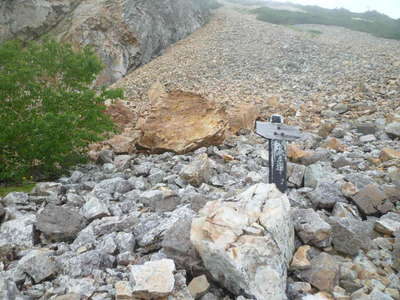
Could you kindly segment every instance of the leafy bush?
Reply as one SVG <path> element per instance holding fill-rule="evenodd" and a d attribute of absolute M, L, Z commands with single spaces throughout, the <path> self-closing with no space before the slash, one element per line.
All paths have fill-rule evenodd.
<path fill-rule="evenodd" d="M 252 10 L 253 13 L 257 14 L 257 18 L 260 20 L 276 24 L 294 25 L 297 24 L 317 24 L 341 26 L 353 30 L 370 33 L 378 37 L 381 37 L 393 39 L 400 39 L 400 22 L 375 11 L 371 11 L 364 13 L 353 13 L 345 9 L 327 9 L 315 6 L 308 6 L 294 5 L 305 12 L 297 11 L 279 10 L 266 7 L 263 7 Z"/>
<path fill-rule="evenodd" d="M 111 121 L 104 113 L 104 100 L 122 97 L 122 92 L 118 90 L 106 90 L 96 91 L 91 86 L 96 76 L 102 69 L 102 65 L 92 50 L 88 48 L 75 52 L 70 45 L 60 44 L 52 40 L 47 40 L 42 43 L 32 42 L 26 45 L 16 41 L 5 42 L 0 47 L 0 182 L 18 182 L 23 177 L 29 177 L 40 178 L 58 176 L 67 168 L 84 160 L 85 147 L 91 142 L 99 140 L 104 132 L 111 131 L 114 127 Z"/>

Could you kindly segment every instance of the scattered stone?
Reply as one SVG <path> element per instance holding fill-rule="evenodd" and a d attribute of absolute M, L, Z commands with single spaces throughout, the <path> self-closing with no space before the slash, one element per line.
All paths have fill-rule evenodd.
<path fill-rule="evenodd" d="M 339 187 L 336 183 L 328 182 L 322 182 L 317 185 L 314 191 L 307 194 L 313 204 L 315 208 L 321 208 L 330 209 L 337 203 L 344 203 L 348 202 L 343 196 L 341 191 Z"/>
<path fill-rule="evenodd" d="M 195 270 L 200 268 L 201 261 L 193 245 L 190 241 L 190 233 L 192 221 L 194 214 L 193 212 L 184 215 L 165 232 L 164 238 L 162 242 L 162 246 L 167 257 L 173 259 L 178 268 L 182 268 L 188 270 Z"/>
<path fill-rule="evenodd" d="M 31 194 L 37 196 L 44 196 L 55 195 L 57 196 L 63 193 L 63 187 L 61 183 L 51 182 L 41 182 L 36 184 L 34 188 L 32 190 Z"/>
<path fill-rule="evenodd" d="M 390 137 L 395 138 L 399 138 L 400 136 L 400 122 L 394 122 L 389 124 L 385 127 L 385 131 Z"/>
<path fill-rule="evenodd" d="M 307 281 L 313 286 L 321 291 L 326 291 L 330 292 L 333 291 L 334 287 L 338 285 L 339 275 L 339 265 L 334 258 L 334 257 L 326 253 L 322 252 L 311 260 L 311 268 L 306 270 L 300 271 L 298 274 L 301 279 Z"/>
<path fill-rule="evenodd" d="M 293 257 L 290 267 L 291 270 L 303 270 L 308 268 L 312 266 L 310 262 L 308 253 L 311 248 L 309 245 L 305 245 L 298 248 Z"/>
<path fill-rule="evenodd" d="M 354 184 L 350 182 L 346 182 L 342 184 L 341 189 L 342 194 L 346 197 L 350 198 L 355 195 L 358 191 L 357 187 Z"/>
<path fill-rule="evenodd" d="M 293 283 L 289 283 L 288 286 L 288 295 L 289 299 L 302 299 L 302 297 L 312 292 L 312 287 L 309 283 L 305 282 L 295 282 Z"/>
<path fill-rule="evenodd" d="M 57 274 L 58 268 L 53 257 L 51 256 L 51 252 L 42 250 L 33 250 L 27 255 L 22 258 L 18 263 L 17 269 L 18 269 L 27 274 L 33 279 L 36 284 L 52 276 Z"/>
<path fill-rule="evenodd" d="M 382 162 L 383 161 L 396 160 L 394 159 L 400 160 L 400 151 L 395 150 L 390 148 L 383 148 L 380 154 L 380 158 Z"/>
<path fill-rule="evenodd" d="M 306 168 L 304 165 L 296 164 L 292 163 L 288 163 L 287 178 L 288 176 L 287 180 L 288 184 L 293 186 L 296 187 L 301 187 L 303 184 L 304 175 Z"/>
<path fill-rule="evenodd" d="M 339 152 L 343 152 L 347 150 L 347 147 L 344 145 L 337 139 L 333 137 L 332 137 L 328 139 L 327 140 L 324 146 L 329 149 L 335 150 Z"/>
<path fill-rule="evenodd" d="M 110 215 L 107 205 L 96 197 L 94 196 L 89 196 L 86 201 L 85 205 L 81 208 L 81 213 L 86 219 L 90 221 Z"/>
<path fill-rule="evenodd" d="M 358 220 L 362 220 L 361 216 L 359 214 L 357 207 L 349 204 L 337 202 L 335 205 L 332 212 L 332 216 L 336 217 L 345 218 L 353 218 Z"/>
<path fill-rule="evenodd" d="M 188 286 L 190 292 L 193 298 L 197 299 L 206 294 L 210 286 L 206 276 L 205 275 L 201 275 L 192 279 Z"/>
<path fill-rule="evenodd" d="M 192 221 L 191 240 L 198 251 L 207 269 L 215 279 L 236 295 L 244 295 L 260 299 L 281 299 L 285 297 L 287 267 L 291 261 L 294 245 L 293 226 L 287 217 L 290 207 L 287 197 L 278 191 L 275 186 L 260 183 L 249 188 L 238 197 L 238 202 L 230 202 L 216 201 L 208 202 L 200 212 L 200 216 Z"/>
<path fill-rule="evenodd" d="M 360 249 L 369 250 L 371 246 L 372 228 L 365 222 L 358 220 L 354 218 L 338 217 L 331 217 L 327 220 L 332 228 L 332 243 L 335 249 L 340 252 L 352 256 L 357 255 Z"/>
<path fill-rule="evenodd" d="M 29 195 L 25 193 L 21 192 L 10 192 L 12 193 L 8 193 L 2 200 L 2 201 L 6 206 L 17 205 L 24 205 L 28 204 L 29 199 Z"/>
<path fill-rule="evenodd" d="M 116 300 L 134 300 L 132 296 L 133 293 L 132 288 L 130 282 L 126 281 L 119 281 L 115 283 L 115 292 Z"/>
<path fill-rule="evenodd" d="M 375 230 L 384 234 L 394 235 L 395 231 L 400 231 L 400 215 L 399 213 L 389 212 L 383 216 L 375 222 Z"/>
<path fill-rule="evenodd" d="M 21 297 L 20 293 L 15 283 L 11 280 L 7 278 L 5 278 L 1 273 L 0 276 L 0 299 L 9 300 L 7 299 L 14 300 L 24 300 Z"/>
<path fill-rule="evenodd" d="M 175 265 L 173 260 L 167 259 L 160 259 L 162 260 L 146 262 L 144 265 L 134 265 L 130 266 L 132 289 L 133 298 L 148 299 L 154 299 L 160 297 L 165 297 L 172 293 L 174 288 L 175 282 L 174 274 L 175 270 Z"/>
<path fill-rule="evenodd" d="M 316 188 L 319 183 L 322 182 L 335 182 L 337 179 L 335 174 L 327 164 L 319 162 L 311 165 L 307 166 L 304 176 L 304 186 L 307 187 Z"/>
<path fill-rule="evenodd" d="M 180 174 L 180 177 L 188 182 L 194 186 L 199 186 L 203 183 L 207 183 L 211 176 L 210 161 L 207 154 L 202 154 L 197 157 L 188 165 L 183 168 Z"/>
<path fill-rule="evenodd" d="M 16 250 L 22 250 L 29 249 L 33 247 L 35 242 L 34 229 L 33 225 L 35 221 L 35 217 L 32 215 L 25 215 L 12 220 L 7 221 L 1 224 L 0 231 L 0 261 L 2 261 Z"/>
<path fill-rule="evenodd" d="M 375 124 L 373 123 L 369 123 L 365 122 L 367 123 L 361 123 L 356 126 L 357 131 L 362 134 L 367 135 L 374 135 L 376 132 L 377 128 Z"/>
<path fill-rule="evenodd" d="M 308 151 L 305 151 L 301 149 L 295 144 L 289 144 L 287 149 L 287 153 L 288 157 L 292 162 L 297 163 L 301 162 L 302 161 L 307 157 L 308 158 L 312 156 L 312 152 Z"/>
<path fill-rule="evenodd" d="M 375 214 L 379 211 L 381 206 L 386 198 L 385 193 L 381 190 L 377 184 L 369 184 L 363 188 L 351 198 L 363 214 L 367 215 L 371 215 Z"/>
<path fill-rule="evenodd" d="M 317 247 L 326 247 L 330 246 L 331 242 L 331 238 L 332 230 L 331 226 L 322 219 L 314 210 L 310 209 L 295 209 L 292 213 L 293 220 L 295 229 L 297 234 L 303 242 L 303 243 L 308 244 L 308 243 Z"/>
<path fill-rule="evenodd" d="M 394 300 L 391 296 L 384 293 L 376 289 L 374 289 L 369 295 L 370 299 L 373 300 Z"/>
<path fill-rule="evenodd" d="M 377 140 L 375 136 L 376 135 L 370 134 L 369 135 L 365 135 L 360 137 L 359 139 L 361 143 L 368 143 L 373 142 Z"/>
<path fill-rule="evenodd" d="M 149 190 L 149 191 L 142 192 L 138 198 L 138 201 L 146 206 L 150 207 L 155 210 L 157 209 L 158 205 L 160 205 L 160 203 L 164 201 L 164 195 L 162 191 L 158 190 Z"/>
<path fill-rule="evenodd" d="M 338 169 L 343 167 L 350 166 L 354 165 L 354 162 L 350 160 L 343 156 L 340 156 L 332 162 L 333 167 L 338 168 Z"/>

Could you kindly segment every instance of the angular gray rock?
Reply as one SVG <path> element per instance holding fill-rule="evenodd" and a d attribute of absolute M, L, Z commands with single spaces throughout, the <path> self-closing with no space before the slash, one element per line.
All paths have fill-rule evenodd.
<path fill-rule="evenodd" d="M 278 191 L 275 186 L 260 183 L 252 186 L 237 197 L 236 202 L 212 201 L 207 203 L 205 207 L 200 211 L 200 216 L 193 220 L 191 231 L 191 240 L 199 253 L 206 268 L 216 280 L 236 295 L 243 295 L 248 298 L 259 299 L 281 300 L 285 298 L 287 268 L 290 262 L 294 248 L 294 230 L 289 216 L 290 204 L 286 196 Z"/>
<path fill-rule="evenodd" d="M 368 184 L 352 197 L 352 199 L 357 206 L 363 214 L 368 215 L 372 215 L 378 213 L 384 201 L 387 197 L 386 195 L 380 188 L 377 184 Z"/>
<path fill-rule="evenodd" d="M 30 214 L 16 218 L 16 219 L 7 221 L 1 224 L 0 231 L 0 261 L 2 260 L 11 253 L 15 250 L 24 250 L 29 249 L 33 247 L 35 242 L 34 233 L 34 224 L 36 219 L 34 215 L 28 215 Z"/>
<path fill-rule="evenodd" d="M 331 217 L 326 221 L 331 225 L 332 229 L 332 243 L 335 249 L 340 252 L 352 256 L 357 255 L 360 249 L 369 250 L 372 244 L 372 236 L 373 229 L 369 223 L 358 220 L 354 218 Z"/>
<path fill-rule="evenodd" d="M 314 208 L 325 209 L 330 209 L 337 203 L 346 203 L 348 202 L 344 196 L 343 196 L 339 186 L 335 183 L 329 182 L 320 182 L 315 189 L 311 192 L 307 194 L 313 204 Z"/>
<path fill-rule="evenodd" d="M 189 183 L 194 186 L 199 186 L 203 183 L 207 183 L 211 176 L 211 164 L 207 154 L 204 153 L 195 158 L 190 164 L 185 166 L 180 173 L 180 177 Z"/>
<path fill-rule="evenodd" d="M 21 192 L 11 192 L 4 197 L 1 202 L 3 202 L 6 206 L 17 205 L 24 205 L 28 204 L 29 199 L 29 195 L 25 193 Z"/>
<path fill-rule="evenodd" d="M 316 288 L 321 291 L 325 291 L 330 292 L 338 285 L 339 281 L 339 265 L 334 257 L 324 252 L 322 252 L 311 260 L 311 268 L 306 270 L 301 271 L 297 274 L 299 278 L 309 283 Z"/>
<path fill-rule="evenodd" d="M 321 162 L 319 162 L 314 164 L 307 166 L 304 176 L 304 186 L 307 187 L 316 188 L 319 183 L 322 182 L 327 182 L 331 183 L 336 181 L 339 177 L 332 169 L 327 163 Z"/>
<path fill-rule="evenodd" d="M 385 131 L 390 137 L 395 138 L 399 138 L 400 136 L 400 122 L 394 122 L 389 124 L 385 127 Z"/>
<path fill-rule="evenodd" d="M 106 268 L 112 268 L 115 263 L 115 257 L 107 254 L 99 250 L 92 250 L 78 255 L 69 253 L 62 256 L 56 257 L 56 263 L 60 266 L 63 273 L 68 275 L 74 278 L 83 277 L 91 275 L 98 270 L 102 270 Z"/>
<path fill-rule="evenodd" d="M 306 244 L 310 244 L 319 247 L 326 247 L 330 246 L 331 242 L 332 234 L 332 230 L 331 226 L 322 219 L 319 214 L 312 209 L 296 209 L 292 211 L 292 216 L 295 230 L 300 239 Z"/>
<path fill-rule="evenodd" d="M 200 268 L 201 260 L 196 251 L 193 245 L 190 240 L 190 235 L 192 220 L 194 216 L 194 211 L 192 214 L 188 214 L 184 215 L 179 221 L 174 224 L 165 232 L 163 240 L 161 244 L 167 257 L 173 259 L 175 263 L 179 269 L 191 270 L 195 270 Z"/>
<path fill-rule="evenodd" d="M 55 260 L 51 255 L 52 253 L 51 251 L 41 250 L 33 250 L 19 261 L 17 267 L 18 271 L 23 272 L 27 274 L 32 278 L 35 283 L 38 283 L 52 276 L 57 274 L 58 270 Z"/>
<path fill-rule="evenodd" d="M 400 213 L 390 212 L 383 216 L 378 220 L 375 223 L 375 230 L 384 234 L 387 234 L 394 235 L 395 232 L 400 231 Z"/>
<path fill-rule="evenodd" d="M 42 212 L 38 214 L 36 223 L 35 224 L 35 228 L 44 234 L 46 238 L 52 241 L 70 241 L 74 239 L 85 224 L 85 219 L 79 214 L 69 209 L 62 207 L 57 207 L 47 206 Z"/>
<path fill-rule="evenodd" d="M 9 300 L 23 300 L 17 287 L 15 283 L 11 280 L 7 278 L 5 278 L 0 272 L 0 299 Z"/>
<path fill-rule="evenodd" d="M 138 198 L 138 201 L 146 206 L 150 207 L 155 210 L 162 201 L 164 201 L 164 195 L 162 191 L 160 190 L 149 190 L 140 194 Z"/>
<path fill-rule="evenodd" d="M 332 212 L 332 216 L 336 217 L 347 218 L 354 218 L 358 220 L 361 220 L 361 216 L 359 214 L 357 207 L 353 205 L 338 202 L 335 205 Z"/>
<path fill-rule="evenodd" d="M 99 200 L 98 198 L 92 195 L 88 195 L 90 196 L 86 197 L 86 202 L 83 207 L 82 207 L 80 212 L 86 219 L 90 221 L 110 215 L 106 201 Z"/>
<path fill-rule="evenodd" d="M 304 165 L 296 164 L 292 163 L 288 163 L 288 167 L 287 176 L 288 185 L 291 185 L 295 187 L 301 187 L 303 184 L 304 176 L 306 168 Z"/>

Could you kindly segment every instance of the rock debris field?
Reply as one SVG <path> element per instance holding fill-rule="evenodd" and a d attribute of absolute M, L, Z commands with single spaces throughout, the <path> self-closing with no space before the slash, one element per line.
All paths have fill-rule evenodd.
<path fill-rule="evenodd" d="M 307 25 L 288 28 L 258 21 L 239 6 L 225 6 L 216 11 L 209 23 L 190 36 L 167 49 L 163 55 L 134 71 L 114 85 L 125 89 L 130 108 L 139 115 L 147 105 L 149 87 L 158 81 L 169 89 L 195 93 L 216 102 L 222 108 L 245 103 L 259 107 L 259 119 L 266 119 L 273 113 L 283 114 L 288 124 L 299 127 L 303 132 L 302 138 L 288 145 L 288 191 L 284 195 L 268 182 L 268 154 L 266 141 L 247 129 L 227 137 L 221 145 L 200 148 L 187 154 L 164 153 L 160 154 L 126 153 L 104 149 L 97 154 L 95 163 L 79 166 L 68 175 L 54 182 L 38 183 L 31 193 L 12 192 L 0 200 L 0 299 L 113 300 L 218 300 L 293 300 L 400 300 L 400 294 L 400 69 L 400 42 L 376 38 L 370 35 L 335 27 Z M 310 28 L 321 31 L 319 35 L 309 33 Z"/>

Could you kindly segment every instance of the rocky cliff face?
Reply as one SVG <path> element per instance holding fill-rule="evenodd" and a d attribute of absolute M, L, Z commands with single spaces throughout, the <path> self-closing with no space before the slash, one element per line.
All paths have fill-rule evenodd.
<path fill-rule="evenodd" d="M 78 47 L 89 45 L 93 46 L 99 54 L 106 67 L 98 79 L 98 84 L 109 84 L 121 78 L 130 70 L 150 61 L 152 57 L 161 53 L 163 49 L 197 29 L 206 22 L 209 12 L 206 4 L 207 0 L 156 0 L 152 1 L 140 0 L 59 0 L 55 1 L 45 0 L 12 0 L 0 3 L 0 42 L 12 38 L 35 39 L 47 34 L 54 36 L 63 41 L 67 41 Z"/>

